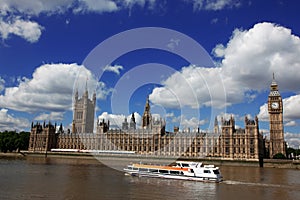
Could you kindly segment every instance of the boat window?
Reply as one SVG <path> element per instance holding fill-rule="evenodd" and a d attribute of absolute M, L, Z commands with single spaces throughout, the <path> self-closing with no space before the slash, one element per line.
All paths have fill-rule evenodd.
<path fill-rule="evenodd" d="M 158 170 L 156 169 L 152 169 L 154 170 L 150 170 L 150 172 L 154 173 L 158 173 Z"/>
<path fill-rule="evenodd" d="M 189 172 L 194 173 L 194 170 L 192 169 L 189 170 L 191 171 Z"/>
<path fill-rule="evenodd" d="M 139 170 L 145 172 L 149 170 L 146 168 L 139 168 L 141 169 Z"/>
<path fill-rule="evenodd" d="M 213 170 L 214 174 L 220 174 L 219 170 Z"/>
<path fill-rule="evenodd" d="M 168 170 L 160 170 L 160 173 L 167 174 L 168 174 Z"/>
<path fill-rule="evenodd" d="M 176 174 L 176 175 L 181 173 L 178 171 L 170 171 L 170 174 Z"/>
<path fill-rule="evenodd" d="M 189 164 L 185 163 L 182 163 L 182 167 L 189 167 Z"/>
<path fill-rule="evenodd" d="M 138 168 L 133 168 L 133 170 L 138 170 Z"/>
<path fill-rule="evenodd" d="M 210 170 L 204 170 L 204 173 L 210 173 Z"/>

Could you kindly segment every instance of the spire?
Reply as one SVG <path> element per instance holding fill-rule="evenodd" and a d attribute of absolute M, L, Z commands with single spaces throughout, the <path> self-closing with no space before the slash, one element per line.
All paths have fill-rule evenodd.
<path fill-rule="evenodd" d="M 150 109 L 149 96 L 148 94 L 145 107 L 145 111 L 148 111 L 149 113 Z"/>
<path fill-rule="evenodd" d="M 75 100 L 78 100 L 78 88 L 76 88 L 75 96 Z"/>
<path fill-rule="evenodd" d="M 93 96 L 93 102 L 95 106 L 96 100 L 96 91 L 94 91 Z"/>
<path fill-rule="evenodd" d="M 272 82 L 270 88 L 270 92 L 269 96 L 280 96 L 280 94 L 278 90 L 278 86 L 276 81 L 275 78 L 275 73 L 273 73 L 273 77 Z"/>
<path fill-rule="evenodd" d="M 131 120 L 131 121 L 135 123 L 135 118 L 134 113 L 132 113 Z"/>
<path fill-rule="evenodd" d="M 142 127 L 145 128 L 149 128 L 149 127 L 151 123 L 152 118 L 151 116 L 150 109 L 149 96 L 147 96 L 147 100 L 146 101 L 144 113 L 142 119 Z"/>
<path fill-rule="evenodd" d="M 88 80 L 88 76 L 86 79 L 85 93 L 85 97 L 88 98 L 88 85 L 87 87 L 88 83 L 87 85 Z"/>
<path fill-rule="evenodd" d="M 273 71 L 273 77 L 271 85 L 271 90 L 274 89 L 272 90 L 277 89 L 277 84 L 275 78 L 275 74 Z"/>
<path fill-rule="evenodd" d="M 215 117 L 214 126 L 218 126 L 218 122 L 217 117 Z"/>
<path fill-rule="evenodd" d="M 87 84 L 88 78 L 86 78 L 86 82 L 85 91 L 87 91 Z"/>

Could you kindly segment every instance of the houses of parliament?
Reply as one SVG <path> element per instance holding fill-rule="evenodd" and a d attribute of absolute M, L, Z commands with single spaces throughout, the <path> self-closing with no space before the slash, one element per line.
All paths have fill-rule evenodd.
<path fill-rule="evenodd" d="M 80 99 L 77 91 L 75 94 L 74 100 L 72 130 L 64 131 L 63 126 L 49 123 L 32 123 L 28 150 L 31 152 L 40 152 L 51 151 L 51 149 L 95 150 L 108 151 L 123 151 L 133 152 L 136 154 L 166 156 L 170 156 L 198 158 L 211 157 L 233 160 L 258 160 L 261 158 L 270 158 L 279 153 L 285 155 L 286 145 L 284 138 L 283 115 L 283 105 L 281 96 L 278 89 L 278 86 L 273 75 L 273 80 L 270 87 L 270 92 L 268 98 L 268 106 L 270 129 L 270 138 L 268 139 L 263 137 L 259 130 L 259 122 L 257 117 L 253 120 L 244 117 L 244 128 L 235 128 L 235 118 L 217 120 L 216 118 L 214 124 L 214 130 L 203 132 L 198 129 L 198 131 L 180 131 L 178 127 L 174 127 L 174 131 L 166 131 L 166 122 L 162 119 L 156 119 L 152 117 L 149 99 L 147 98 L 142 119 L 142 124 L 141 128 L 137 128 L 136 121 L 133 113 L 129 122 L 125 117 L 121 129 L 110 129 L 110 122 L 105 120 L 98 120 L 96 126 L 96 133 L 93 133 L 96 101 L 96 95 L 95 92 L 90 100 L 87 88 Z"/>

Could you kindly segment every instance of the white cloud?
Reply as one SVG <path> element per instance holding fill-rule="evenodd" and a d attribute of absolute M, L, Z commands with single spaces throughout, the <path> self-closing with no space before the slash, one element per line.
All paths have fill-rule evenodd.
<path fill-rule="evenodd" d="M 297 126 L 297 122 L 295 121 L 291 121 L 287 122 L 284 126 Z"/>
<path fill-rule="evenodd" d="M 95 13 L 114 12 L 123 9 L 129 9 L 131 10 L 133 6 L 137 5 L 144 8 L 153 9 L 156 3 L 156 0 L 51 0 L 47 1 L 43 0 L 0 0 L 0 35 L 2 39 L 7 39 L 11 33 L 12 34 L 19 36 L 30 42 L 37 42 L 40 37 L 42 33 L 43 27 L 37 22 L 30 20 L 33 16 L 37 16 L 41 14 L 45 14 L 47 16 L 55 15 L 59 14 L 63 14 L 69 11 L 73 11 L 73 13 L 88 13 L 92 12 Z"/>
<path fill-rule="evenodd" d="M 48 121 L 53 121 L 57 120 L 61 121 L 63 120 L 64 112 L 51 112 L 49 113 L 43 113 L 33 119 L 39 121 L 45 120 Z"/>
<path fill-rule="evenodd" d="M 201 126 L 208 123 L 208 120 L 200 120 L 195 117 L 187 118 L 187 117 L 183 115 L 177 116 L 179 117 L 172 116 L 172 122 L 177 124 L 175 125 L 181 127 L 179 128 L 186 130 L 184 129 L 190 128 L 190 130 L 195 130 Z"/>
<path fill-rule="evenodd" d="M 295 120 L 300 119 L 300 111 L 299 113 L 300 107 L 300 95 L 294 95 L 283 99 L 283 113 L 284 121 L 291 121 Z M 265 104 L 260 107 L 260 111 L 258 115 L 259 119 L 263 121 L 268 121 L 269 119 L 268 109 L 268 105 L 266 104 Z"/>
<path fill-rule="evenodd" d="M 7 21 L 7 22 L 0 18 L 0 34 L 3 39 L 6 39 L 12 34 L 19 36 L 23 38 L 29 42 L 33 43 L 38 41 L 42 33 L 43 27 L 38 24 L 38 23 L 31 21 L 27 20 L 23 20 L 18 18 Z"/>
<path fill-rule="evenodd" d="M 0 111 L 0 131 L 11 130 L 18 130 L 16 131 L 24 130 L 29 127 L 29 123 L 30 124 L 28 120 L 23 118 L 15 118 L 13 115 L 9 114 L 8 113 L 8 109 L 3 109 L 3 107 Z"/>
<path fill-rule="evenodd" d="M 79 5 L 81 6 L 76 7 L 73 9 L 75 13 L 82 12 L 95 12 L 99 13 L 106 12 L 111 12 L 116 11 L 119 9 L 117 3 L 111 0 L 79 0 Z"/>
<path fill-rule="evenodd" d="M 115 66 L 108 65 L 106 66 L 105 66 L 103 70 L 106 71 L 112 72 L 117 74 L 118 75 L 119 75 L 121 70 L 123 70 L 123 66 L 119 65 L 113 65 Z"/>
<path fill-rule="evenodd" d="M 0 77 L 0 93 L 4 90 L 5 86 L 5 80 L 4 79 Z"/>
<path fill-rule="evenodd" d="M 300 148 L 300 133 L 288 133 L 290 132 L 284 134 L 285 140 L 288 144 L 288 146 L 293 148 L 298 149 Z"/>
<path fill-rule="evenodd" d="M 103 83 L 98 83 L 91 73 L 83 66 L 75 64 L 46 64 L 37 68 L 33 74 L 31 79 L 24 79 L 15 87 L 7 87 L 5 90 L 4 95 L 0 95 L 0 107 L 7 108 L 19 111 L 32 112 L 63 112 L 72 108 L 73 88 L 78 88 L 80 95 L 84 93 L 86 82 L 91 96 L 92 91 L 95 91 L 97 85 L 102 86 L 97 89 L 97 95 L 99 96 L 106 97 L 108 91 Z"/>
<path fill-rule="evenodd" d="M 159 87 L 154 89 L 149 97 L 151 101 L 155 104 L 159 104 L 168 107 L 177 107 L 188 106 L 192 108 L 197 108 L 203 106 L 211 106 L 222 107 L 226 106 L 225 94 L 220 75 L 220 68 L 207 68 L 199 67 L 193 65 L 185 67 L 180 71 L 176 72 L 172 75 L 166 80 L 162 83 L 163 87 Z"/>
<path fill-rule="evenodd" d="M 124 7 L 131 9 L 134 5 L 137 5 L 144 8 L 145 7 L 147 6 L 149 9 L 153 9 L 154 8 L 156 3 L 157 3 L 157 0 L 120 0 L 122 1 L 118 1 L 122 3 Z"/>
<path fill-rule="evenodd" d="M 50 15 L 57 14 L 62 14 L 69 10 L 76 12 L 95 12 L 99 13 L 106 12 L 112 12 L 116 11 L 120 9 L 132 8 L 135 4 L 141 7 L 146 7 L 150 9 L 154 7 L 158 0 L 53 0 L 49 1 L 41 0 L 0 0 L 0 14 L 5 15 L 9 13 L 23 14 L 28 15 L 38 15 L 42 13 Z"/>
<path fill-rule="evenodd" d="M 230 8 L 239 7 L 241 4 L 240 0 L 186 0 L 184 1 L 193 3 L 193 6 L 194 10 L 211 10 L 215 11 L 220 10 L 227 8 Z"/>
<path fill-rule="evenodd" d="M 226 121 L 230 120 L 231 116 L 234 120 L 235 119 L 239 118 L 239 116 L 233 113 L 220 113 L 217 117 L 218 122 L 220 122 L 223 120 L 221 119 L 226 120 L 228 120 Z"/>
<path fill-rule="evenodd" d="M 275 72 L 276 78 L 280 91 L 291 91 L 295 93 L 299 93 L 300 75 L 300 41 L 299 37 L 292 34 L 290 29 L 270 23 L 258 23 L 252 28 L 244 31 L 236 29 L 226 46 L 220 44 L 216 46 L 214 50 L 215 56 L 220 57 L 222 60 L 217 68 L 207 68 L 192 65 L 184 68 L 170 76 L 168 79 L 162 82 L 163 87 L 155 88 L 150 96 L 150 100 L 154 103 L 169 107 L 188 106 L 194 108 L 205 106 L 213 106 L 219 108 L 245 101 L 245 100 L 252 101 L 260 91 L 268 91 L 272 80 L 272 73 Z"/>
<path fill-rule="evenodd" d="M 126 116 L 122 114 L 110 114 L 106 112 L 103 112 L 102 114 L 98 116 L 98 118 L 101 122 L 103 119 L 107 122 L 109 119 L 110 123 L 110 127 L 112 128 L 121 129 L 122 127 L 122 123 L 123 123 L 125 118 L 127 118 L 127 121 L 129 124 L 132 116 L 132 114 Z M 137 128 L 140 127 L 141 123 L 141 115 L 139 113 L 135 112 L 134 115 L 137 126 Z"/>
<path fill-rule="evenodd" d="M 215 24 L 218 23 L 219 19 L 218 18 L 214 18 L 211 20 L 211 24 Z"/>
<path fill-rule="evenodd" d="M 15 13 L 19 13 L 29 15 L 38 15 L 42 13 L 52 14 L 57 13 L 62 13 L 73 4 L 74 0 L 53 0 L 49 1 L 39 0 L 1 0 L 0 2 L 0 6 L 1 14 Z"/>
<path fill-rule="evenodd" d="M 254 27 L 248 30 L 235 30 L 230 40 L 226 46 L 221 45 L 217 45 L 214 51 L 217 57 L 221 57 L 222 61 L 221 65 L 222 69 L 222 74 L 225 80 L 225 84 L 228 84 L 228 80 L 232 81 L 234 89 L 238 89 L 241 95 L 248 90 L 265 90 L 270 84 L 272 77 L 272 73 L 275 71 L 276 79 L 280 87 L 280 90 L 299 91 L 298 84 L 299 86 L 300 66 L 300 57 L 298 56 L 300 53 L 300 41 L 299 37 L 292 34 L 290 29 L 267 22 L 254 25 Z"/>

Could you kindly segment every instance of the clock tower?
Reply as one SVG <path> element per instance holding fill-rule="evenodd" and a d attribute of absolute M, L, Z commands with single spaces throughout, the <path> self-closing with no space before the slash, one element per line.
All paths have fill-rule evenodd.
<path fill-rule="evenodd" d="M 278 90 L 278 86 L 275 80 L 274 73 L 273 75 L 273 80 L 270 87 L 270 92 L 268 98 L 268 108 L 270 127 L 270 157 L 273 158 L 273 156 L 281 152 L 284 156 L 285 154 L 285 143 L 284 138 L 283 117 L 283 105 L 281 96 Z"/>

